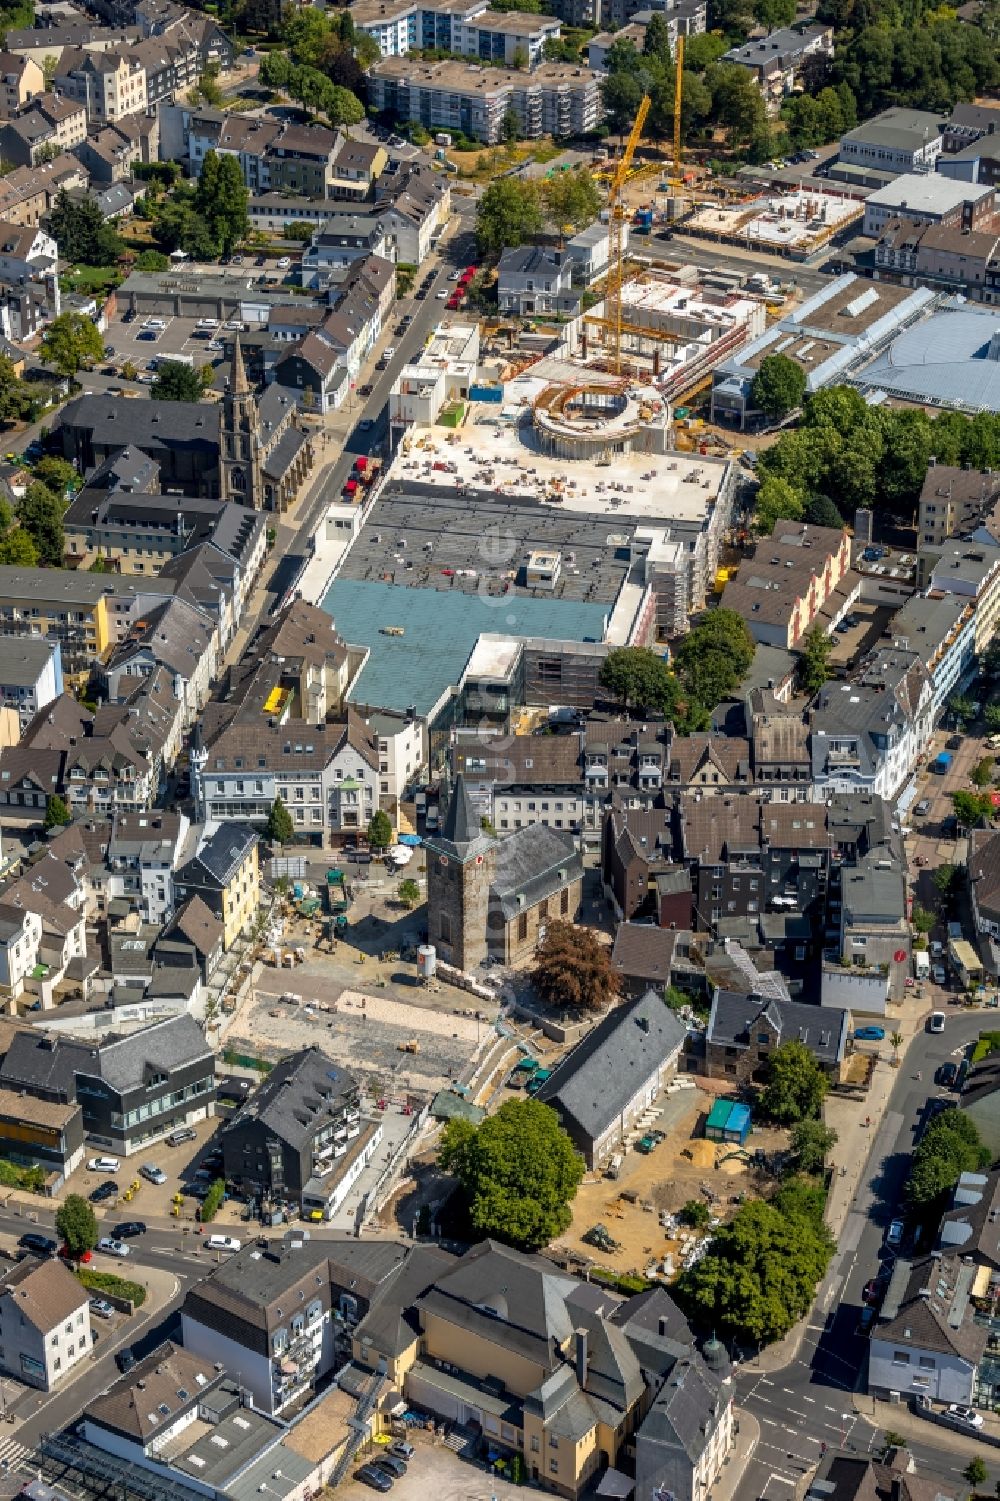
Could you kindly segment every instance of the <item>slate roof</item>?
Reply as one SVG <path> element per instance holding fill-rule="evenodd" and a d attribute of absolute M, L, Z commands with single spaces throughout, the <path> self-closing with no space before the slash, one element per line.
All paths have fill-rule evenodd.
<path fill-rule="evenodd" d="M 754 1024 L 762 1016 L 776 1029 L 782 1042 L 794 1040 L 803 1042 L 819 1063 L 829 1067 L 838 1063 L 844 1058 L 851 1014 L 844 1009 L 769 998 L 719 988 L 715 991 L 706 1038 L 710 1044 L 745 1048 L 750 1045 Z"/>
<path fill-rule="evenodd" d="M 196 895 L 188 899 L 181 907 L 164 933 L 164 938 L 169 941 L 182 940 L 191 944 L 199 955 L 206 957 L 212 954 L 223 939 L 223 924 L 211 911 L 200 897 Z"/>
<path fill-rule="evenodd" d="M 990 829 L 974 829 L 969 835 L 968 878 L 972 886 L 979 912 L 990 921 L 1000 921 L 1000 834 Z"/>
<path fill-rule="evenodd" d="M 177 875 L 182 885 L 198 880 L 221 890 L 229 884 L 258 841 L 259 835 L 249 824 L 233 821 L 219 824 L 210 831 L 206 825 L 205 836 L 196 853 L 183 867 Z"/>
<path fill-rule="evenodd" d="M 987 1264 L 1000 1272 L 1000 1169 L 992 1169 L 985 1173 L 963 1172 L 953 1192 L 952 1206 L 942 1217 L 938 1230 L 937 1249 L 944 1254 L 951 1253 L 974 1258 L 977 1264 Z"/>
<path fill-rule="evenodd" d="M 122 1038 L 107 1040 L 98 1050 L 99 1076 L 117 1091 L 123 1093 L 141 1087 L 150 1071 L 174 1071 L 201 1059 L 214 1060 L 214 1056 L 196 1020 L 189 1015 L 183 1014 L 154 1023 Z"/>
<path fill-rule="evenodd" d="M 505 919 L 510 922 L 525 906 L 530 907 L 552 895 L 571 881 L 582 876 L 583 862 L 572 834 L 540 824 L 531 824 L 509 834 L 498 843 L 491 895 L 498 900 Z"/>
<path fill-rule="evenodd" d="M 325 1119 L 339 1118 L 346 1100 L 355 1098 L 359 1087 L 357 1079 L 346 1069 L 338 1065 L 317 1047 L 313 1046 L 289 1055 L 279 1062 L 226 1124 L 223 1132 L 240 1130 L 250 1122 L 259 1120 L 277 1137 L 297 1150 L 312 1140 Z"/>
<path fill-rule="evenodd" d="M 224 1373 L 216 1370 L 211 1362 L 167 1341 L 88 1404 L 84 1411 L 85 1419 L 109 1431 L 145 1445 L 169 1422 L 176 1422 L 181 1414 L 196 1408 L 203 1395 L 223 1381 Z"/>
<path fill-rule="evenodd" d="M 713 1424 L 721 1417 L 729 1401 L 716 1377 L 710 1372 L 699 1354 L 693 1350 L 678 1360 L 660 1388 L 639 1430 L 636 1443 L 637 1493 L 650 1495 L 652 1488 L 646 1479 L 650 1467 L 654 1468 L 662 1451 L 680 1450 L 691 1464 L 697 1463 L 708 1444 Z"/>
<path fill-rule="evenodd" d="M 644 924 L 624 922 L 617 927 L 611 959 L 612 968 L 624 976 L 641 980 L 653 986 L 665 987 L 670 984 L 671 962 L 677 938 L 677 932 Z M 686 871 L 678 870 L 685 879 L 690 890 L 690 879 Z"/>
<path fill-rule="evenodd" d="M 620 1114 L 644 1083 L 678 1055 L 686 1036 L 686 1026 L 652 989 L 641 998 L 617 1006 L 573 1048 L 537 1092 L 536 1098 L 555 1107 L 563 1117 L 572 1120 L 591 1141 L 597 1141 Z"/>
<path fill-rule="evenodd" d="M 910 1274 L 894 1308 L 890 1303 L 892 1286 L 882 1309 L 887 1319 L 873 1331 L 873 1338 L 901 1349 L 929 1350 L 954 1355 L 977 1365 L 988 1342 L 988 1330 L 974 1323 L 970 1293 L 977 1269 L 974 1264 L 961 1261 L 955 1256 L 926 1256 L 908 1263 L 897 1261 L 892 1283 Z"/>

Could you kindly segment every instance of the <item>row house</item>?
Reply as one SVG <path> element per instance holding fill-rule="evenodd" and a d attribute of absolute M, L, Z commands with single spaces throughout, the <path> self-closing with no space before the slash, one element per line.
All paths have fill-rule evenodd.
<path fill-rule="evenodd" d="M 34 99 L 31 106 L 0 124 L 0 153 L 17 167 L 39 166 L 65 153 L 70 153 L 87 138 L 87 116 L 85 104 L 56 93 L 45 93 Z"/>
<path fill-rule="evenodd" d="M 972 672 L 976 658 L 976 611 L 973 602 L 962 595 L 933 592 L 926 595 L 913 595 L 892 619 L 885 632 L 893 647 L 916 653 L 922 662 L 931 684 L 931 720 L 936 723 L 940 718 L 947 702 Z"/>
<path fill-rule="evenodd" d="M 45 93 L 44 71 L 32 57 L 0 50 L 0 117 L 8 119 L 18 115 L 33 99 Z"/>
<path fill-rule="evenodd" d="M 926 747 L 933 730 L 933 693 L 929 675 L 918 653 L 894 648 L 877 652 L 858 679 L 852 683 L 829 682 L 819 691 L 810 715 L 813 797 L 822 803 L 833 793 L 866 791 L 891 799 L 898 793 Z"/>
<path fill-rule="evenodd" d="M 0 179 L 0 216 L 6 221 L 17 225 L 36 226 L 53 207 L 60 192 L 87 188 L 89 180 L 86 170 L 76 158 L 66 153 L 62 153 L 49 161 L 31 166 L 17 167 Z"/>
<path fill-rule="evenodd" d="M 176 903 L 173 875 L 188 837 L 190 825 L 185 813 L 177 811 L 154 809 L 138 813 L 118 811 L 113 815 L 109 830 L 107 850 L 107 900 L 126 899 L 141 916 L 143 922 L 160 926 L 173 913 Z"/>
<path fill-rule="evenodd" d="M 94 52 L 77 47 L 68 47 L 63 52 L 58 63 L 54 83 L 61 92 L 85 105 L 90 125 L 114 124 L 125 117 L 145 111 L 148 103 L 146 72 L 143 64 L 126 49 Z"/>
<path fill-rule="evenodd" d="M 735 578 L 728 583 L 723 594 L 723 606 L 738 613 L 746 622 L 755 641 L 789 650 L 796 648 L 850 568 L 850 539 L 846 531 L 781 520 L 775 523 L 771 536 L 758 542 L 753 557 L 742 562 Z"/>
<path fill-rule="evenodd" d="M 126 686 L 125 680 L 145 676 L 160 666 L 172 674 L 175 696 L 182 703 L 187 724 L 192 724 L 208 699 L 218 668 L 218 634 L 211 620 L 202 610 L 180 598 L 173 598 L 158 606 L 133 624 L 124 640 L 117 645 L 100 669 L 102 684 L 110 697 L 117 698 Z"/>
<path fill-rule="evenodd" d="M 38 996 L 44 1010 L 53 1004 L 54 988 L 72 979 L 84 987 L 97 966 L 87 962 L 86 923 L 83 888 L 69 867 L 49 850 L 39 859 L 31 863 L 24 872 L 0 891 L 0 998 L 11 1002 L 26 992 Z"/>

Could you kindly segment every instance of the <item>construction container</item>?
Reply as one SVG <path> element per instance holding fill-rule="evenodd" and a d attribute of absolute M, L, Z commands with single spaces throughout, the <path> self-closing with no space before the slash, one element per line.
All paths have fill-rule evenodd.
<path fill-rule="evenodd" d="M 417 947 L 417 969 L 418 977 L 424 980 L 432 979 L 436 972 L 436 949 L 434 945 L 424 944 Z"/>
<path fill-rule="evenodd" d="M 733 1100 L 719 1099 L 714 1104 L 706 1122 L 705 1135 L 706 1139 L 743 1145 L 751 1129 L 751 1113 L 748 1106 Z"/>

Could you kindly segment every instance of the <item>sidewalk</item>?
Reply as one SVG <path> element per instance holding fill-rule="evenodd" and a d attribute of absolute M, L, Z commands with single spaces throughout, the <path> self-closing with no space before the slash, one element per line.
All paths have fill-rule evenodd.
<path fill-rule="evenodd" d="M 714 1486 L 710 1487 L 706 1494 L 706 1501 L 733 1501 L 760 1438 L 760 1426 L 755 1417 L 744 1409 L 734 1407 L 734 1420 L 739 1430 L 736 1434 L 732 1451 L 723 1464 L 722 1474 Z"/>
<path fill-rule="evenodd" d="M 854 1410 L 881 1431 L 892 1430 L 907 1438 L 911 1438 L 936 1447 L 944 1448 L 968 1458 L 977 1441 L 976 1432 L 960 1432 L 929 1421 L 917 1415 L 905 1404 L 892 1404 L 878 1400 L 867 1394 L 857 1393 L 853 1396 Z M 988 1433 L 995 1439 L 1000 1438 L 1000 1416 L 983 1411 L 984 1433 Z M 990 1461 L 992 1444 L 979 1444 L 985 1460 Z"/>

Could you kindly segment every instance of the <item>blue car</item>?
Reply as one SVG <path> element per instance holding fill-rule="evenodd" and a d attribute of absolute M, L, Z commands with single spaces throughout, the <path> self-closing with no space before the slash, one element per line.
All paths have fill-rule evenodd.
<path fill-rule="evenodd" d="M 854 1036 L 855 1040 L 862 1041 L 880 1041 L 885 1039 L 885 1030 L 878 1026 L 865 1026 L 855 1030 Z"/>

